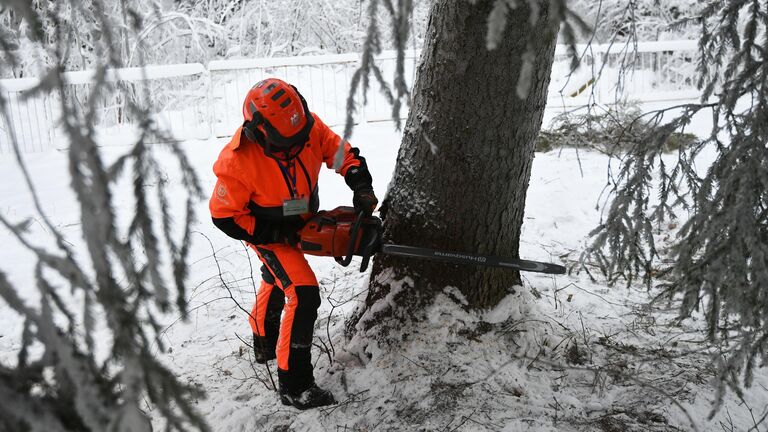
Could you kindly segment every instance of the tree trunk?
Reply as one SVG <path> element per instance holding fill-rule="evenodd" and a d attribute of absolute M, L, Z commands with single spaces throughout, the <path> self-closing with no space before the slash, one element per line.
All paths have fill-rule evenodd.
<path fill-rule="evenodd" d="M 486 49 L 486 34 L 493 1 L 436 0 L 431 11 L 425 43 L 414 89 L 414 100 L 407 123 L 394 175 L 383 209 L 386 242 L 464 252 L 475 252 L 516 258 L 536 138 L 541 126 L 554 54 L 557 29 L 549 15 L 548 1 L 540 2 L 539 20 L 531 26 L 531 11 L 525 2 L 509 12 L 503 36 L 495 50 Z M 513 271 L 454 265 L 378 255 L 373 270 L 367 306 L 390 293 L 392 281 L 408 277 L 406 289 L 397 292 L 397 305 L 420 306 L 448 285 L 460 289 L 471 307 L 484 308 L 493 306 L 521 281 L 519 273 Z M 528 93 L 521 100 L 516 91 L 525 56 L 532 59 L 533 66 Z"/>

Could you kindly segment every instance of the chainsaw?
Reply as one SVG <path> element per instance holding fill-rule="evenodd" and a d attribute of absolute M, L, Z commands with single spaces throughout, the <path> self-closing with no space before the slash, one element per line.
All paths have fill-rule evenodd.
<path fill-rule="evenodd" d="M 373 255 L 379 253 L 397 256 L 423 259 L 454 264 L 470 264 L 524 271 L 552 274 L 565 274 L 566 268 L 556 264 L 475 254 L 471 253 L 457 252 L 383 243 L 382 241 L 383 225 L 381 219 L 375 216 L 366 216 L 362 213 L 356 214 L 352 207 L 338 207 L 333 210 L 320 212 L 309 220 L 299 232 L 300 239 L 299 246 L 303 253 L 310 255 L 334 257 L 339 264 L 345 267 L 350 264 L 354 256 L 362 256 L 360 271 L 366 270 Z"/>

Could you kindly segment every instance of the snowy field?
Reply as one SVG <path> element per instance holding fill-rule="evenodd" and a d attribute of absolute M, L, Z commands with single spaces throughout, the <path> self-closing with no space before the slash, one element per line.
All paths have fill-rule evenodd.
<path fill-rule="evenodd" d="M 320 280 L 323 300 L 316 329 L 315 374 L 319 385 L 331 389 L 341 404 L 303 413 L 281 405 L 268 378 L 277 379 L 273 361 L 268 368 L 251 362 L 250 331 L 242 308 L 250 310 L 259 276 L 257 258 L 241 244 L 226 237 L 209 222 L 207 201 L 199 202 L 189 283 L 190 321 L 182 322 L 168 315 L 163 338 L 170 350 L 162 357 L 185 381 L 203 386 L 209 397 L 196 403 L 214 431 L 691 431 L 749 431 L 768 408 L 768 373 L 763 369 L 741 401 L 731 393 L 712 421 L 707 418 L 713 397 L 707 351 L 697 330 L 704 324 L 696 318 L 677 323 L 673 310 L 650 310 L 644 306 L 649 296 L 643 287 L 609 287 L 593 282 L 584 274 L 557 276 L 525 274 L 524 287 L 517 287 L 493 310 L 478 312 L 464 310 L 458 289 L 448 287 L 427 312 L 429 320 L 399 335 L 404 342 L 395 350 L 379 348 L 361 333 L 346 342 L 343 333 L 345 319 L 364 298 L 368 275 L 336 265 L 332 259 L 308 257 Z M 535 155 L 521 246 L 521 257 L 562 263 L 578 259 L 587 235 L 600 219 L 596 204 L 605 185 L 608 158 L 595 152 L 564 150 Z M 73 195 L 69 190 L 65 153 L 49 152 L 24 156 L 48 214 L 78 249 L 79 220 Z M 358 126 L 352 141 L 367 159 L 378 195 L 382 198 L 394 166 L 400 135 L 389 122 Z M 0 212 L 15 221 L 34 215 L 32 203 L 13 158 L 0 154 Z M 33 262 L 6 230 L 0 229 L 0 267 L 16 285 L 31 288 Z M 210 191 L 216 181 L 210 168 L 225 140 L 187 141 L 183 146 L 201 178 L 204 189 Z M 21 322 L 0 303 L 0 359 L 13 363 L 20 344 Z M 350 204 L 352 195 L 340 176 L 325 169 L 320 179 L 322 209 Z M 51 240 L 40 222 L 29 227 L 39 245 Z M 127 149 L 118 146 L 104 148 L 105 158 L 114 159 Z M 167 173 L 172 186 L 181 187 L 173 169 Z M 127 210 L 133 203 L 121 200 L 117 210 Z M 692 130 L 707 133 L 704 124 Z"/>

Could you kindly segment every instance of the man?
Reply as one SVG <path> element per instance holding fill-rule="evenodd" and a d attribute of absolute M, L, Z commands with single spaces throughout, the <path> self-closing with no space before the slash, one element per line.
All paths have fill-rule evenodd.
<path fill-rule="evenodd" d="M 340 146 L 344 145 L 341 166 L 336 169 L 353 191 L 353 204 L 356 210 L 370 215 L 378 203 L 372 187 L 372 180 L 365 161 L 357 149 L 345 142 L 308 109 L 307 104 L 296 88 L 279 79 L 270 78 L 259 82 L 248 92 L 243 105 L 244 123 L 221 152 L 213 168 L 218 179 L 209 205 L 214 224 L 230 237 L 247 242 L 257 253 L 262 263 L 262 281 L 249 321 L 252 329 L 257 363 L 262 363 L 277 358 L 280 400 L 284 404 L 306 409 L 335 403 L 332 393 L 315 385 L 310 353 L 314 326 L 320 301 L 318 282 L 297 244 L 297 232 L 319 207 L 317 183 L 322 162 L 332 169 Z"/>

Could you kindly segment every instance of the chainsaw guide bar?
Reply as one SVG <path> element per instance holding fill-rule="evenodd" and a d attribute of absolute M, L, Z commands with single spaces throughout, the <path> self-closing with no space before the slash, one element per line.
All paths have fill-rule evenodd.
<path fill-rule="evenodd" d="M 456 252 L 443 251 L 425 248 L 390 244 L 383 244 L 381 247 L 381 253 L 397 256 L 418 258 L 435 261 L 458 264 L 468 264 L 506 268 L 522 271 L 538 272 L 549 274 L 562 274 L 566 273 L 566 268 L 560 265 L 533 261 L 523 260 Z"/>
<path fill-rule="evenodd" d="M 556 264 L 468 253 L 436 250 L 427 248 L 390 244 L 382 244 L 383 225 L 381 219 L 375 216 L 365 216 L 361 213 L 357 214 L 352 207 L 339 207 L 331 211 L 323 211 L 307 222 L 300 234 L 300 247 L 305 254 L 334 257 L 339 264 L 346 267 L 351 263 L 353 256 L 362 256 L 360 271 L 365 271 L 372 256 L 377 253 L 382 253 L 395 256 L 408 257 L 455 264 L 466 264 L 550 274 L 564 274 L 567 268 Z"/>

